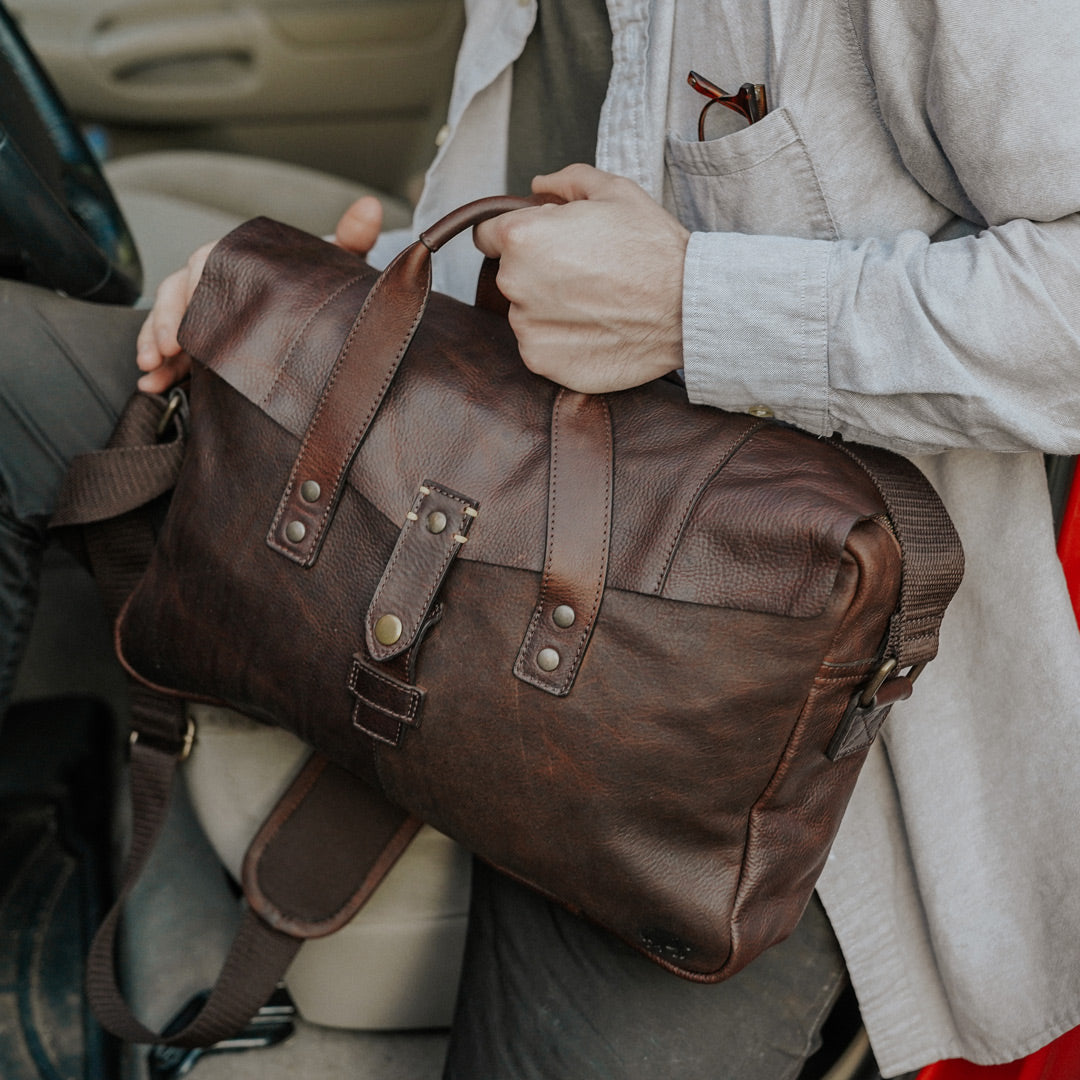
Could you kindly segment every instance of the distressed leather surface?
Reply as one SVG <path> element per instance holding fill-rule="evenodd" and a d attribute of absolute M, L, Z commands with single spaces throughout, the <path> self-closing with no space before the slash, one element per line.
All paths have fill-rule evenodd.
<path fill-rule="evenodd" d="M 876 668 L 900 586 L 901 556 L 876 487 L 861 468 L 830 444 L 755 418 L 690 406 L 680 388 L 663 382 L 606 397 L 612 449 L 606 481 L 589 448 L 573 455 L 570 508 L 608 484 L 608 515 L 584 513 L 587 537 L 608 530 L 603 583 L 573 675 L 558 695 L 514 673 L 520 656 L 535 657 L 545 632 L 552 420 L 557 388 L 525 370 L 502 317 L 433 294 L 348 471 L 330 518 L 302 560 L 280 551 L 280 500 L 302 482 L 316 402 L 377 274 L 342 250 L 274 223 L 256 220 L 215 248 L 182 329 L 183 345 L 195 359 L 189 453 L 153 563 L 118 624 L 118 650 L 129 670 L 152 685 L 190 697 L 224 701 L 254 717 L 284 726 L 415 814 L 512 874 L 609 928 L 664 965 L 692 979 L 723 979 L 791 930 L 811 894 L 866 751 L 831 762 L 825 753 L 852 697 Z M 477 508 L 470 532 L 445 565 L 420 552 L 406 648 L 371 649 L 369 607 L 385 574 L 400 593 L 403 579 L 390 565 L 421 483 L 435 484 Z M 371 384 L 388 344 L 359 337 L 349 345 L 351 386 Z M 330 445 L 349 447 L 356 419 L 342 403 Z M 389 322 L 409 321 L 407 297 Z M 562 576 L 575 577 L 573 541 Z M 319 460 L 320 480 L 342 464 Z"/>

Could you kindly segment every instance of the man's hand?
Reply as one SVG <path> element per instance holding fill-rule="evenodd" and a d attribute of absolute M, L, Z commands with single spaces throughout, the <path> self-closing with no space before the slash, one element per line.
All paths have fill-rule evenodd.
<path fill-rule="evenodd" d="M 190 359 L 182 350 L 177 338 L 180 323 L 190 303 L 213 244 L 206 244 L 195 251 L 184 268 L 165 278 L 157 290 L 154 303 L 138 335 L 136 364 L 144 374 L 138 380 L 139 389 L 151 393 L 161 393 L 186 376 L 190 368 Z M 382 224 L 382 206 L 374 196 L 365 196 L 352 204 L 339 220 L 335 233 L 335 241 L 344 248 L 362 256 L 366 255 L 378 238 Z"/>
<path fill-rule="evenodd" d="M 682 366 L 682 272 L 689 232 L 633 182 L 585 165 L 572 165 L 554 174 L 533 179 L 533 193 L 555 195 L 565 202 L 516 211 L 485 221 L 475 228 L 475 244 L 484 254 L 501 259 L 497 284 L 510 302 L 509 322 L 516 333 L 523 361 L 533 371 L 574 390 L 596 393 L 625 389 L 657 378 Z"/>

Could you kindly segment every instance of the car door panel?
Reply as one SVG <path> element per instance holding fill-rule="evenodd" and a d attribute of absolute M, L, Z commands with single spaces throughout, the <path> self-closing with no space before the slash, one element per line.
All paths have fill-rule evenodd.
<path fill-rule="evenodd" d="M 114 154 L 173 147 L 233 150 L 295 161 L 364 181 L 403 195 L 434 151 L 433 138 L 443 121 L 453 64 L 463 24 L 461 0 L 253 0 L 235 5 L 211 0 L 147 0 L 131 5 L 118 0 L 18 0 L 10 6 L 73 111 L 81 118 L 106 124 Z"/>

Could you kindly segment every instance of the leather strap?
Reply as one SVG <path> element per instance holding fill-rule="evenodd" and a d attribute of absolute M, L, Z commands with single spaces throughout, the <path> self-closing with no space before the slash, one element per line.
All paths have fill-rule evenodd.
<path fill-rule="evenodd" d="M 431 254 L 463 230 L 491 217 L 547 200 L 505 197 L 477 200 L 450 213 L 395 258 L 377 280 L 347 336 L 324 387 L 302 441 L 300 450 L 270 527 L 267 544 L 304 567 L 313 565 L 340 497 L 348 470 L 364 439 L 422 317 L 431 290 Z"/>
<path fill-rule="evenodd" d="M 379 663 L 396 657 L 414 646 L 429 617 L 440 587 L 455 557 L 466 542 L 469 529 L 478 515 L 477 502 L 426 478 L 406 518 L 393 551 L 371 600 L 365 622 L 366 644 L 371 657 Z"/>
<path fill-rule="evenodd" d="M 153 548 L 154 534 L 150 516 L 139 508 L 173 487 L 184 453 L 183 406 L 176 412 L 178 436 L 165 444 L 158 439 L 170 402 L 139 393 L 130 400 L 106 448 L 75 460 L 66 478 L 52 527 L 66 529 L 81 527 L 84 544 L 108 613 L 112 619 L 141 576 Z M 158 1041 L 158 1035 L 141 1024 L 128 1009 L 116 980 L 114 951 L 123 908 L 148 861 L 166 819 L 176 765 L 190 747 L 190 736 L 182 701 L 159 694 L 133 681 L 130 685 L 133 736 L 130 751 L 130 783 L 132 806 L 132 841 L 117 897 L 95 936 L 87 961 L 87 997 L 103 1025 L 118 1037 L 137 1042 Z M 249 913 L 242 922 L 218 986 L 194 1022 L 168 1041 L 177 1046 L 208 1045 L 242 1028 L 271 994 L 300 943 Z"/>
<path fill-rule="evenodd" d="M 570 692 L 599 612 L 607 572 L 610 542 L 613 474 L 613 449 L 611 417 L 605 396 L 591 396 L 563 389 L 555 398 L 552 416 L 548 522 L 545 560 L 539 597 L 513 669 L 519 679 L 559 697 Z"/>
<path fill-rule="evenodd" d="M 326 936 L 344 927 L 360 910 L 420 828 L 421 822 L 387 801 L 385 797 L 321 755 L 313 754 L 252 841 L 244 860 L 242 875 L 244 893 L 253 910 L 269 925 L 301 940 Z"/>
<path fill-rule="evenodd" d="M 403 251 L 377 280 L 347 336 L 323 389 L 271 525 L 266 543 L 282 554 L 306 568 L 314 563 L 340 497 L 350 465 L 388 389 L 426 307 L 431 283 L 430 253 L 418 242 Z"/>

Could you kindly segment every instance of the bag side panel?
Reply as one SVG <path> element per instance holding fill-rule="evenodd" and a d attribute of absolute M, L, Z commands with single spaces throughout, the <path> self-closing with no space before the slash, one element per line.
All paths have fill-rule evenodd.
<path fill-rule="evenodd" d="M 783 939 L 794 929 L 825 862 L 866 755 L 866 750 L 840 761 L 830 761 L 825 752 L 853 694 L 861 688 L 880 663 L 880 649 L 898 596 L 901 572 L 900 552 L 894 536 L 878 520 L 861 523 L 849 537 L 842 575 L 851 601 L 816 677 L 773 780 L 750 814 L 744 867 L 733 914 L 733 949 L 725 977 L 741 968 L 767 946 Z"/>

